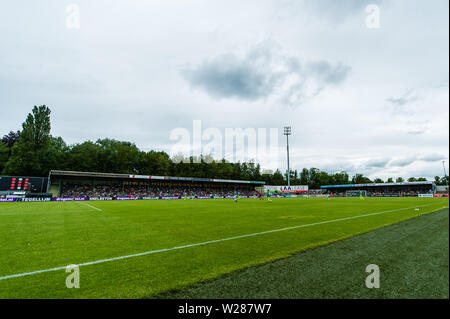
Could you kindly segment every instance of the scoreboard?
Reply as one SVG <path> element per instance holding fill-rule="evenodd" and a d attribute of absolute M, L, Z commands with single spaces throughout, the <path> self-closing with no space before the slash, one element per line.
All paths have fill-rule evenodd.
<path fill-rule="evenodd" d="M 29 178 L 20 178 L 12 177 L 11 180 L 10 186 L 10 190 L 29 190 L 30 186 L 31 186 L 29 183 Z"/>
<path fill-rule="evenodd" d="M 0 176 L 0 191 L 15 191 L 38 192 L 45 192 L 44 187 L 46 187 L 46 183 L 45 178 L 33 177 L 24 177 L 4 176 Z"/>

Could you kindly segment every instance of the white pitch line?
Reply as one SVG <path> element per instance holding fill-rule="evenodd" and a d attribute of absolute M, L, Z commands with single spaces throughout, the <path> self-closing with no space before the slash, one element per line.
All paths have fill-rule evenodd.
<path fill-rule="evenodd" d="M 99 211 L 104 212 L 102 210 L 98 208 L 93 206 L 86 203 L 80 203 L 83 204 L 96 210 Z"/>
<path fill-rule="evenodd" d="M 232 240 L 245 238 L 272 233 L 295 229 L 304 228 L 324 224 L 348 220 L 370 216 L 411 209 L 434 205 L 432 204 L 428 204 L 426 205 L 422 205 L 379 212 L 373 213 L 330 220 L 308 224 L 301 225 L 266 231 L 232 237 L 214 240 L 198 243 L 157 250 L 122 256 L 77 264 L 78 267 L 97 264 L 131 258 L 153 254 L 170 251 L 193 247 L 228 241 Z M 0 277 L 0 281 L 8 279 L 21 277 L 54 271 L 65 270 L 67 266 L 63 266 L 59 267 L 46 269 L 23 273 L 21 273 Z"/>

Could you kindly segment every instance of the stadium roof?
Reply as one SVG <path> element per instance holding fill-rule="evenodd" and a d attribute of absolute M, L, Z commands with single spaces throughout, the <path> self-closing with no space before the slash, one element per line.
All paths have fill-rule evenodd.
<path fill-rule="evenodd" d="M 179 181 L 202 182 L 230 183 L 249 184 L 265 184 L 265 181 L 249 181 L 239 180 L 217 179 L 204 178 L 190 177 L 182 177 L 160 176 L 141 175 L 129 174 L 104 173 L 90 172 L 66 171 L 56 170 L 51 170 L 48 177 L 55 176 L 82 177 L 106 178 L 127 179 L 152 180 L 160 180 Z"/>
<path fill-rule="evenodd" d="M 356 187 L 354 188 L 361 187 L 372 187 L 401 186 L 405 186 L 426 185 L 431 185 L 435 183 L 431 181 L 421 181 L 419 182 L 411 182 L 391 183 L 378 183 L 362 184 L 358 184 L 338 185 L 331 185 L 321 186 L 321 188 L 351 188 Z"/>

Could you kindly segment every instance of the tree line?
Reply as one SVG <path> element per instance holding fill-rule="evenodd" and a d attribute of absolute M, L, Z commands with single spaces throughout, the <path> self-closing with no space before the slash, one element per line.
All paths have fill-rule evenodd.
<path fill-rule="evenodd" d="M 50 170 L 64 170 L 113 173 L 129 173 L 143 175 L 177 176 L 243 180 L 264 181 L 270 185 L 287 185 L 287 174 L 278 169 L 271 174 L 263 174 L 260 165 L 252 162 L 232 163 L 223 160 L 214 160 L 205 156 L 200 158 L 189 157 L 182 160 L 171 158 L 167 153 L 159 151 L 141 151 L 134 143 L 107 138 L 67 145 L 61 137 L 51 136 L 50 108 L 45 105 L 35 106 L 23 122 L 21 131 L 12 131 L 2 137 L 0 144 L 0 172 L 4 175 L 29 176 L 47 176 Z M 291 185 L 307 185 L 312 189 L 320 188 L 320 185 L 377 183 L 392 182 L 404 182 L 403 177 L 390 178 L 385 181 L 379 178 L 372 180 L 361 174 L 356 174 L 352 177 L 346 172 L 329 173 L 316 168 L 304 168 L 300 171 L 291 169 L 290 176 Z M 435 180 L 438 185 L 447 185 L 449 178 L 436 176 Z M 407 181 L 426 181 L 426 178 L 417 178 L 411 177 Z"/>

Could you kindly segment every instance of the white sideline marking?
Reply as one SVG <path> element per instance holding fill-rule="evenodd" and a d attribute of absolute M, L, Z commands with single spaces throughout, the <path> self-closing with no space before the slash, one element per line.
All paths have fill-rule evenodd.
<path fill-rule="evenodd" d="M 77 264 L 78 267 L 103 263 L 113 261 L 148 255 L 153 254 L 198 246 L 200 246 L 232 240 L 245 238 L 272 233 L 295 229 L 304 228 L 312 226 L 348 220 L 370 216 L 399 211 L 411 209 L 418 207 L 430 206 L 434 204 L 425 204 L 427 205 L 422 205 L 385 211 L 360 215 L 319 222 L 301 225 L 266 231 L 226 238 L 197 243 L 150 251 L 105 259 Z M 46 269 L 23 273 L 21 273 L 0 277 L 0 281 L 13 278 L 21 277 L 54 271 L 65 270 L 67 266 L 62 266 L 60 267 Z"/>
<path fill-rule="evenodd" d="M 83 204 L 92 208 L 98 211 L 104 212 L 102 210 L 93 206 L 86 203 L 80 203 Z"/>

